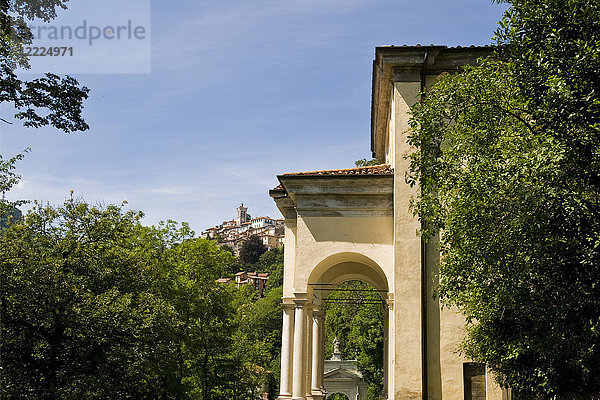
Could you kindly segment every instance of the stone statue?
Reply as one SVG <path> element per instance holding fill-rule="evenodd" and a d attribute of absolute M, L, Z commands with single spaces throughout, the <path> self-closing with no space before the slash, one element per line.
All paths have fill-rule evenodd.
<path fill-rule="evenodd" d="M 331 360 L 336 361 L 341 361 L 342 359 L 342 354 L 340 348 L 340 340 L 336 337 L 333 342 L 333 348 L 334 346 L 333 353 Z"/>

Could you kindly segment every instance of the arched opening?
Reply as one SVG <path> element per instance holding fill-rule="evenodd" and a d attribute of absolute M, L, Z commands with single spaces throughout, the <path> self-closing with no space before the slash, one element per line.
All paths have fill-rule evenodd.
<path fill-rule="evenodd" d="M 313 374 L 312 383 L 313 391 L 319 387 L 326 393 L 331 392 L 338 393 L 334 384 L 331 388 L 323 385 L 323 375 L 331 376 L 331 369 L 325 370 L 325 361 L 334 358 L 333 349 L 333 339 L 340 335 L 340 358 L 347 360 L 351 360 L 356 364 L 358 375 L 365 378 L 364 386 L 359 396 L 358 386 L 353 392 L 353 400 L 357 399 L 374 400 L 386 395 L 388 386 L 387 381 L 389 366 L 389 338 L 390 299 L 388 283 L 385 274 L 379 265 L 364 255 L 353 253 L 341 253 L 326 258 L 313 269 L 309 279 L 307 292 L 313 309 L 312 352 L 318 356 L 313 359 L 313 364 L 317 359 L 319 364 L 312 366 Z M 345 378 L 351 377 L 351 371 Z"/>
<path fill-rule="evenodd" d="M 336 393 L 328 394 L 326 398 L 328 400 L 350 400 L 348 396 L 343 393 L 337 392 Z"/>

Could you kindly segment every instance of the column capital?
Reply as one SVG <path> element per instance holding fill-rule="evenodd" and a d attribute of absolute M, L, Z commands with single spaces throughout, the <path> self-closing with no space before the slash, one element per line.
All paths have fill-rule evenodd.
<path fill-rule="evenodd" d="M 309 304 L 309 300 L 307 299 L 294 299 L 294 303 L 296 307 L 298 307 L 307 308 L 307 307 Z"/>
<path fill-rule="evenodd" d="M 295 292 L 294 295 L 293 301 L 297 307 L 305 307 L 307 306 L 309 302 L 308 297 L 308 293 L 304 292 Z"/>
<path fill-rule="evenodd" d="M 291 310 L 295 307 L 294 298 L 290 297 L 284 297 L 283 296 L 281 305 L 283 310 Z"/>
<path fill-rule="evenodd" d="M 317 306 L 313 305 L 313 317 L 322 318 L 325 316 L 325 313 L 323 309 L 319 306 Z"/>
<path fill-rule="evenodd" d="M 393 309 L 394 307 L 394 293 L 389 293 L 387 294 L 387 298 L 385 301 L 386 304 L 389 309 Z"/>

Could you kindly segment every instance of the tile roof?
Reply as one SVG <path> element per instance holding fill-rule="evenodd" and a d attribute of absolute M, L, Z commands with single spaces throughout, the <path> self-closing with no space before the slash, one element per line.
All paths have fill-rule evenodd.
<path fill-rule="evenodd" d="M 281 176 L 335 176 L 358 175 L 393 175 L 393 169 L 387 164 L 380 165 L 342 169 L 314 171 L 302 172 L 286 173 Z M 283 190 L 282 184 L 273 190 Z"/>
<path fill-rule="evenodd" d="M 432 44 L 428 45 L 424 45 L 418 44 L 414 45 L 408 44 L 405 44 L 401 45 L 381 45 L 376 47 L 384 48 L 413 47 L 439 47 L 447 49 L 451 49 L 472 48 L 492 48 L 497 46 L 489 45 L 462 45 L 464 46 L 459 45 L 455 46 L 439 45 Z"/>

